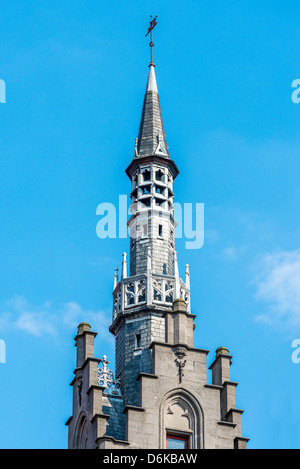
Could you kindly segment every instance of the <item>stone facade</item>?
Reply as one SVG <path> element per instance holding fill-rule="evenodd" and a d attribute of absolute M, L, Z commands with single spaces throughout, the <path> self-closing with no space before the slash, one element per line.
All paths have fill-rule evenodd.
<path fill-rule="evenodd" d="M 170 158 L 161 113 L 154 70 L 154 66 L 150 65 L 149 73 L 138 138 L 136 142 L 133 160 L 126 171 L 131 183 L 132 214 L 129 223 L 131 237 L 130 244 L 129 277 L 127 273 L 127 256 L 124 252 L 120 279 L 116 268 L 114 280 L 112 323 L 109 330 L 115 337 L 115 376 L 108 367 L 109 363 L 105 356 L 101 359 L 94 358 L 94 340 L 97 334 L 92 332 L 89 323 L 80 323 L 75 339 L 77 350 L 75 377 L 72 382 L 73 390 L 73 413 L 67 423 L 69 429 L 68 448 L 129 449 L 163 449 L 167 448 L 222 449 L 246 448 L 248 439 L 241 437 L 241 416 L 243 411 L 235 408 L 235 392 L 237 383 L 230 381 L 231 356 L 226 348 L 220 347 L 210 368 L 212 375 L 212 384 L 208 384 L 207 371 L 207 351 L 193 347 L 194 316 L 191 312 L 189 267 L 186 265 L 185 280 L 180 279 L 174 238 L 175 226 L 173 200 L 173 183 L 179 172 L 174 162 Z"/>
<path fill-rule="evenodd" d="M 137 350 L 129 337 L 140 331 L 142 320 L 135 322 L 137 328 L 131 327 L 128 337 L 125 371 L 130 385 L 122 391 L 122 396 L 114 395 L 111 390 L 99 385 L 97 370 L 99 362 L 93 355 L 93 348 L 91 344 L 96 334 L 90 331 L 89 325 L 80 325 L 76 339 L 77 349 L 89 350 L 90 356 L 84 355 L 78 363 L 73 382 L 73 415 L 69 420 L 69 448 L 127 449 L 166 449 L 167 435 L 177 437 L 187 441 L 189 449 L 246 449 L 248 439 L 241 437 L 241 416 L 243 411 L 235 408 L 235 390 L 238 384 L 230 381 L 231 356 L 226 348 L 217 349 L 215 360 L 210 367 L 212 374 L 212 384 L 208 384 L 207 375 L 207 351 L 193 347 L 194 316 L 187 312 L 185 302 L 181 300 L 174 300 L 172 311 L 166 312 L 156 326 L 160 330 L 164 330 L 165 336 L 159 341 L 141 343 L 141 350 Z"/>

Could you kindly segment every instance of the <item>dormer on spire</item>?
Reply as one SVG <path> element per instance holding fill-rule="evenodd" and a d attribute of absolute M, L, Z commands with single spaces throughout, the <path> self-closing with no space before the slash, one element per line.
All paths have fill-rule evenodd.
<path fill-rule="evenodd" d="M 162 136 L 160 133 L 157 137 L 158 144 L 156 149 L 155 154 L 161 156 L 168 156 L 166 151 L 163 145 L 163 141 Z"/>

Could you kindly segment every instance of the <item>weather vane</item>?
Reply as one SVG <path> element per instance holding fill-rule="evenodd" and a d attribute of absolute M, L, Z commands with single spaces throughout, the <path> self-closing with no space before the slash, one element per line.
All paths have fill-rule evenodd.
<path fill-rule="evenodd" d="M 151 59 L 149 67 L 150 66 L 155 66 L 153 62 L 153 45 L 154 47 L 153 38 L 153 34 L 152 32 L 157 23 L 156 18 L 158 17 L 156 16 L 153 20 L 152 18 L 152 14 L 150 17 L 150 26 L 146 35 L 145 34 L 145 38 L 150 32 L 151 34 L 151 39 L 149 44 L 151 49 Z"/>

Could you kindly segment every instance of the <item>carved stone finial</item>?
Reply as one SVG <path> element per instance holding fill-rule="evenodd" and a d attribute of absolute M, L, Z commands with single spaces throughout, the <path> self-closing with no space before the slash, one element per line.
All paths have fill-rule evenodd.
<path fill-rule="evenodd" d="M 108 394 L 113 394 L 111 395 L 119 396 L 121 395 L 120 388 L 120 382 L 119 380 L 114 378 L 113 373 L 107 366 L 110 362 L 107 359 L 106 355 L 104 355 L 102 359 L 100 359 L 101 364 L 102 362 L 102 367 L 98 369 L 98 385 L 102 386 L 102 387 L 106 388 L 104 392 Z"/>
<path fill-rule="evenodd" d="M 186 264 L 185 281 L 186 279 L 185 283 L 187 288 L 190 290 L 190 277 L 189 264 Z"/>
<path fill-rule="evenodd" d="M 89 323 L 85 322 L 81 322 L 78 326 L 78 330 L 77 334 L 79 335 L 83 334 L 84 331 L 90 331 L 91 329 L 91 327 Z"/>
<path fill-rule="evenodd" d="M 122 279 L 126 279 L 127 277 L 127 259 L 126 261 L 127 254 L 125 253 L 123 253 L 122 268 Z"/>
<path fill-rule="evenodd" d="M 221 355 L 229 355 L 229 350 L 225 347 L 219 347 L 216 351 L 216 357 L 220 356 Z"/>
<path fill-rule="evenodd" d="M 114 289 L 115 289 L 118 283 L 118 268 L 115 268 L 114 281 Z"/>
<path fill-rule="evenodd" d="M 134 158 L 138 158 L 139 157 L 138 150 L 138 138 L 136 138 L 135 141 L 134 157 Z"/>

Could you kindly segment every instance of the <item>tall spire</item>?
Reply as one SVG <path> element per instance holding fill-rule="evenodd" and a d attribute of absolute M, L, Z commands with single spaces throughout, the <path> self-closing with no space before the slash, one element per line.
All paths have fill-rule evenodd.
<path fill-rule="evenodd" d="M 134 159 L 141 157 L 158 156 L 169 158 L 167 143 L 163 123 L 159 98 L 153 60 L 153 30 L 157 23 L 156 19 L 157 15 L 153 20 L 151 15 L 150 26 L 146 35 L 151 34 L 150 44 L 151 52 L 151 59 L 149 67 L 148 77 L 141 118 L 138 137 L 136 144 L 134 155 Z"/>
<path fill-rule="evenodd" d="M 139 130 L 137 145 L 137 151 L 134 157 L 154 156 L 156 155 L 169 158 L 169 155 L 162 116 L 155 74 L 154 65 L 150 64 L 149 69 L 146 91 L 144 98 L 142 113 Z"/>

